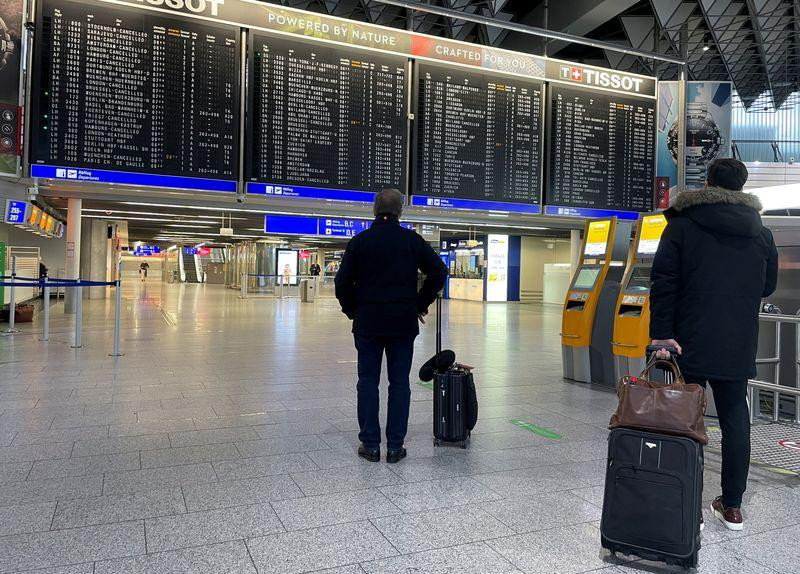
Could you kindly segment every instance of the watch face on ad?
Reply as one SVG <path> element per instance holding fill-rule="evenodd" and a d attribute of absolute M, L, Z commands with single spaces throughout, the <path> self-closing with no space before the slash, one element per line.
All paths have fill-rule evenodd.
<path fill-rule="evenodd" d="M 709 116 L 700 116 L 692 115 L 687 118 L 687 137 L 686 141 L 687 151 L 687 156 L 690 156 L 703 163 L 707 163 L 716 158 L 719 154 L 722 144 L 722 140 L 720 132 L 713 119 Z"/>

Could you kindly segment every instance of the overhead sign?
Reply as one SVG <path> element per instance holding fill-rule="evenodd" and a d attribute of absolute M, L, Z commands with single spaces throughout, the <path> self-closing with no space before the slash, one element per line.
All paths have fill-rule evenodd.
<path fill-rule="evenodd" d="M 159 246 L 153 245 L 140 245 L 136 246 L 133 252 L 133 255 L 138 256 L 152 256 L 160 253 L 161 250 Z"/>
<path fill-rule="evenodd" d="M 102 0 L 110 3 L 149 7 L 163 11 L 205 18 L 249 28 L 383 51 L 421 59 L 433 60 L 492 70 L 563 83 L 581 83 L 597 89 L 616 91 L 650 97 L 656 97 L 656 78 L 556 60 L 533 55 L 436 37 L 372 24 L 368 24 L 253 0 Z M 572 68 L 579 71 L 580 80 L 574 75 Z M 567 78 L 564 70 L 567 66 L 571 69 Z"/>
<path fill-rule="evenodd" d="M 264 232 L 269 234 L 292 235 L 309 235 L 345 238 L 353 237 L 359 233 L 367 229 L 372 225 L 372 221 L 368 220 L 341 218 L 317 218 L 301 216 L 273 215 L 268 213 L 265 217 Z M 400 222 L 401 226 L 407 229 L 414 230 L 414 224 L 406 222 Z"/>
<path fill-rule="evenodd" d="M 5 223 L 10 224 L 17 225 L 26 223 L 27 208 L 28 204 L 24 201 L 6 200 Z"/>

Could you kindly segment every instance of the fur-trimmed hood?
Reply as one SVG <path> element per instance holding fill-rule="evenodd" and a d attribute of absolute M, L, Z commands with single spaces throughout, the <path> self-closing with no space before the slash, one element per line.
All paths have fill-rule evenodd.
<path fill-rule="evenodd" d="M 752 194 L 741 191 L 736 191 L 715 187 L 708 187 L 700 190 L 691 190 L 685 191 L 678 195 L 671 207 L 676 211 L 681 211 L 698 205 L 719 204 L 741 205 L 762 212 L 763 206 L 759 198 Z"/>
<path fill-rule="evenodd" d="M 758 197 L 741 191 L 735 191 L 714 187 L 699 190 L 685 191 L 678 196 L 669 210 L 665 214 L 668 219 L 676 217 L 685 217 L 702 227 L 721 235 L 756 238 L 762 231 L 763 227 L 760 215 L 762 204 Z"/>

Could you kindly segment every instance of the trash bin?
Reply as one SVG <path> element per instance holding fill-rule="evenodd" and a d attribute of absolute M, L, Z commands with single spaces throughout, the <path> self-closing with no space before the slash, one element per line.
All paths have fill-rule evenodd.
<path fill-rule="evenodd" d="M 302 302 L 314 302 L 315 297 L 316 285 L 316 281 L 309 279 L 302 279 L 300 282 L 300 297 Z"/>

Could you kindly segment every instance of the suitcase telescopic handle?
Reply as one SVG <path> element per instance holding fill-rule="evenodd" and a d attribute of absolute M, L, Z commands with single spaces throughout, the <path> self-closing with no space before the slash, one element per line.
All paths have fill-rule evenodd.
<path fill-rule="evenodd" d="M 437 294 L 436 303 L 436 354 L 438 355 L 441 351 L 441 311 L 442 307 L 441 300 L 441 294 Z"/>

